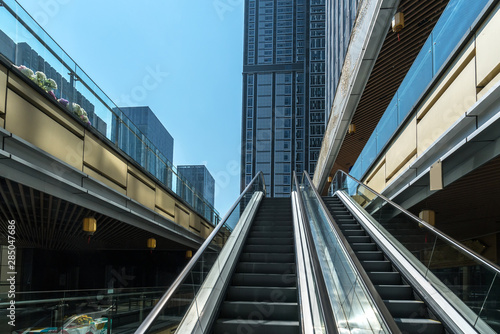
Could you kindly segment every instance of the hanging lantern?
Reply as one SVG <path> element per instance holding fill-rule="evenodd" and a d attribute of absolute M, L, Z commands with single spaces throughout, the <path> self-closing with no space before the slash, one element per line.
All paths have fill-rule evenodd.
<path fill-rule="evenodd" d="M 419 216 L 419 218 L 431 225 L 434 226 L 435 226 L 435 211 L 425 209 L 427 210 L 424 210 L 420 211 Z M 421 227 L 421 224 L 418 225 Z"/>
<path fill-rule="evenodd" d="M 353 134 L 356 132 L 356 128 L 355 124 L 350 124 L 348 128 L 348 134 L 352 135 Z"/>
<path fill-rule="evenodd" d="M 185 256 L 187 259 L 193 258 L 192 257 L 192 250 L 187 250 Z"/>
<path fill-rule="evenodd" d="M 149 238 L 147 241 L 147 247 L 152 250 L 156 248 L 156 239 L 154 238 Z"/>
<path fill-rule="evenodd" d="M 393 32 L 397 33 L 403 29 L 404 27 L 404 14 L 401 12 L 399 12 L 395 14 L 392 20 L 392 28 Z"/>
<path fill-rule="evenodd" d="M 83 231 L 90 236 L 94 234 L 96 230 L 96 219 L 92 217 L 88 217 L 83 219 Z"/>

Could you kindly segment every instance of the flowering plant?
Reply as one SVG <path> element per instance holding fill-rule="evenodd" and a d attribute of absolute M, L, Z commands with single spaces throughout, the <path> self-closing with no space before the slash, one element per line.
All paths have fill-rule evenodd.
<path fill-rule="evenodd" d="M 59 102 L 64 105 L 65 103 L 66 108 L 70 111 L 72 112 L 80 118 L 83 122 L 91 126 L 91 122 L 89 121 L 87 112 L 78 104 L 76 103 L 70 103 L 66 100 L 64 99 L 60 99 Z"/>
<path fill-rule="evenodd" d="M 16 66 L 20 71 L 48 93 L 68 110 L 73 113 L 77 115 L 85 124 L 91 125 L 91 123 L 86 112 L 79 104 L 75 103 L 69 103 L 69 101 L 63 98 L 57 99 L 53 91 L 53 90 L 57 89 L 57 83 L 52 79 L 46 77 L 45 73 L 38 71 L 34 73 L 31 69 L 23 65 Z"/>
<path fill-rule="evenodd" d="M 30 69 L 23 65 L 17 67 L 20 71 L 48 93 L 53 92 L 51 91 L 57 89 L 57 84 L 53 79 L 47 78 L 45 74 L 43 72 L 39 71 L 35 73 Z"/>
<path fill-rule="evenodd" d="M 17 67 L 21 72 L 22 73 L 31 79 L 33 76 L 34 78 L 34 72 L 30 69 L 23 65 Z"/>

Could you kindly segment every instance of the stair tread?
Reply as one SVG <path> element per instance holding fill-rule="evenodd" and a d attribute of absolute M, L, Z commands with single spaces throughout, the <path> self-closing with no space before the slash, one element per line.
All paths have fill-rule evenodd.
<path fill-rule="evenodd" d="M 300 321 L 275 320 L 261 320 L 239 319 L 218 319 L 218 322 L 237 324 L 255 324 L 262 325 L 260 324 L 268 325 L 266 324 L 278 325 L 291 326 L 289 325 L 298 326 Z"/>
<path fill-rule="evenodd" d="M 272 305 L 277 307 L 282 306 L 298 306 L 298 302 L 279 302 L 267 301 L 269 302 L 263 301 L 245 301 L 241 300 L 243 301 L 224 301 L 224 304 L 228 304 L 237 305 L 241 304 L 254 305 L 263 305 L 261 304 L 268 305 Z"/>
<path fill-rule="evenodd" d="M 274 265 L 272 264 L 279 265 L 293 265 L 296 263 L 294 262 L 267 262 L 264 264 L 269 265 Z M 262 262 L 250 261 L 239 261 L 238 264 L 263 264 Z"/>
<path fill-rule="evenodd" d="M 434 319 L 424 318 L 394 318 L 395 322 L 409 323 L 432 324 L 443 324 L 439 321 Z"/>
<path fill-rule="evenodd" d="M 291 290 L 293 290 L 298 289 L 294 286 L 280 286 L 268 285 L 264 286 L 250 285 L 242 285 L 236 284 L 234 285 L 232 284 L 228 287 L 235 288 L 240 288 L 257 289 L 261 290 L 262 289 L 273 289 L 278 290 L 288 288 Z"/>

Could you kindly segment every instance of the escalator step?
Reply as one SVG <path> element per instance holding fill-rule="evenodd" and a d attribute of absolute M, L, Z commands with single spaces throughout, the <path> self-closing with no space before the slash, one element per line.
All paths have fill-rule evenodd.
<path fill-rule="evenodd" d="M 419 300 L 384 300 L 384 302 L 393 317 L 398 318 L 423 318 L 429 316 L 426 311 L 426 307 L 424 302 Z"/>
<path fill-rule="evenodd" d="M 275 232 L 271 234 L 267 232 L 251 231 L 249 234 L 249 238 L 293 238 L 293 231 Z"/>
<path fill-rule="evenodd" d="M 296 285 L 296 274 L 265 274 L 243 273 L 234 273 L 232 279 L 232 285 L 239 286 L 253 286 L 258 287 L 262 286 L 279 287 L 288 287 Z"/>
<path fill-rule="evenodd" d="M 382 261 L 361 261 L 361 263 L 366 272 L 375 271 L 392 271 L 392 266 L 390 261 L 384 260 Z"/>
<path fill-rule="evenodd" d="M 424 319 L 402 318 L 394 318 L 395 322 L 403 333 L 415 333 L 436 334 L 440 334 L 444 333 L 444 328 L 441 322 L 431 319 Z"/>
<path fill-rule="evenodd" d="M 361 229 L 347 229 L 342 231 L 344 235 L 344 236 L 348 237 L 349 236 L 366 236 L 366 232 Z"/>
<path fill-rule="evenodd" d="M 378 251 L 357 251 L 355 252 L 357 256 L 360 261 L 379 261 L 384 260 L 384 256 L 382 252 L 377 250 Z"/>
<path fill-rule="evenodd" d="M 273 233 L 278 232 L 293 232 L 293 227 L 291 226 L 252 226 L 252 231 L 259 232 Z"/>
<path fill-rule="evenodd" d="M 255 221 L 252 225 L 256 227 L 259 226 L 292 226 L 292 220 L 274 220 L 268 219 L 264 220 Z"/>
<path fill-rule="evenodd" d="M 337 212 L 334 216 L 335 219 L 338 220 L 342 221 L 343 220 L 354 220 L 352 216 L 353 215 L 347 214 L 349 213 L 343 214 L 337 214 Z"/>
<path fill-rule="evenodd" d="M 355 252 L 358 251 L 377 251 L 378 249 L 375 243 L 353 243 L 352 242 L 351 247 Z"/>
<path fill-rule="evenodd" d="M 264 253 L 241 253 L 239 260 L 243 262 L 263 262 L 267 263 L 278 262 L 284 262 L 286 263 L 295 262 L 295 254 L 291 253 L 284 254 Z"/>
<path fill-rule="evenodd" d="M 290 302 L 297 302 L 297 287 L 262 287 L 256 288 L 252 286 L 230 286 L 227 293 L 226 300 L 233 301 L 267 301 Z"/>
<path fill-rule="evenodd" d="M 356 220 L 352 218 L 334 218 L 338 225 L 342 228 L 345 226 L 343 225 L 349 225 L 358 224 Z"/>
<path fill-rule="evenodd" d="M 410 285 L 375 285 L 376 289 L 383 300 L 409 300 L 414 299 L 413 291 Z"/>
<path fill-rule="evenodd" d="M 218 319 L 215 325 L 214 334 L 233 333 L 249 333 L 270 334 L 274 334 L 278 333 L 283 334 L 299 334 L 301 330 L 299 325 L 299 321 L 278 321 L 256 320 L 232 319 Z"/>
<path fill-rule="evenodd" d="M 294 239 L 292 238 L 279 238 L 275 236 L 271 235 L 268 235 L 268 237 L 262 237 L 258 238 L 254 237 L 248 237 L 245 244 L 248 245 L 293 245 L 294 243 Z"/>
<path fill-rule="evenodd" d="M 220 316 L 222 318 L 256 319 L 256 315 L 259 315 L 259 319 L 266 320 L 279 320 L 292 321 L 297 319 L 299 311 L 298 303 L 264 302 L 242 301 L 227 301 L 222 304 Z"/>
<path fill-rule="evenodd" d="M 248 253 L 246 252 L 253 253 L 269 253 L 269 252 L 281 254 L 290 253 L 294 254 L 294 245 L 271 245 L 267 244 L 269 245 L 248 245 L 244 246 L 243 251 L 243 252 Z"/>
<path fill-rule="evenodd" d="M 346 237 L 350 244 L 351 243 L 371 243 L 371 241 L 372 241 L 370 237 L 366 235 L 362 235 L 364 236 L 346 236 Z"/>
<path fill-rule="evenodd" d="M 353 230 L 359 230 L 364 231 L 361 226 L 357 223 L 353 224 L 345 224 L 339 225 L 339 227 L 342 231 Z"/>
<path fill-rule="evenodd" d="M 295 263 L 274 263 L 252 262 L 239 262 L 236 267 L 235 272 L 240 273 L 257 273 L 280 274 L 286 274 L 295 273 L 296 269 Z"/>
<path fill-rule="evenodd" d="M 374 285 L 393 285 L 402 284 L 401 275 L 399 272 L 367 272 L 367 273 L 371 280 Z"/>

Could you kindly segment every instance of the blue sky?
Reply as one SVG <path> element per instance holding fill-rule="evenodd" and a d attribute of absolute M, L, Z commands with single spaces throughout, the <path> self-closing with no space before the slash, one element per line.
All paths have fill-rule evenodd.
<path fill-rule="evenodd" d="M 25 9 L 118 106 L 150 106 L 174 138 L 174 164 L 205 164 L 216 181 L 216 207 L 222 217 L 239 195 L 239 187 L 242 75 L 243 23 L 243 0 L 144 0 L 139 2 L 127 0 L 102 1 L 92 0 L 17 0 Z M 143 90 L 146 78 L 151 78 L 154 72 L 155 80 Z"/>

